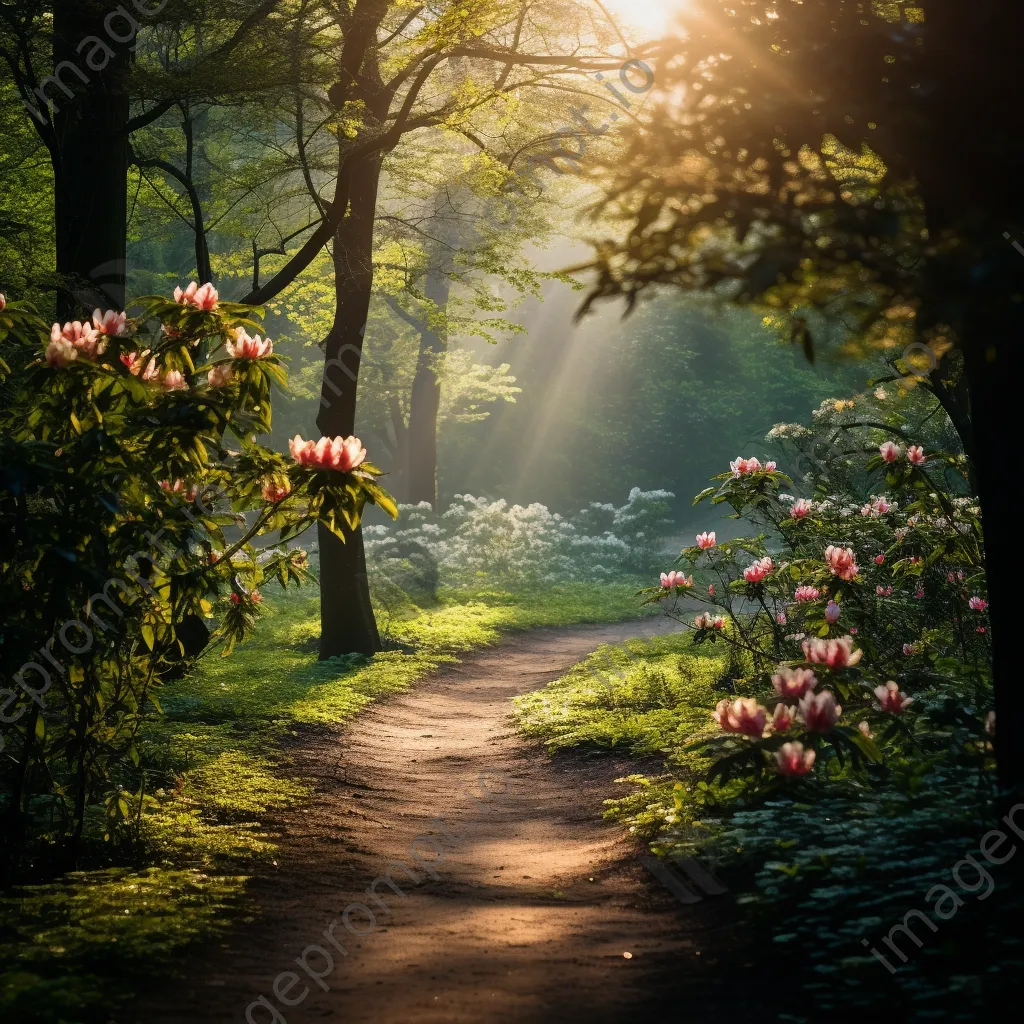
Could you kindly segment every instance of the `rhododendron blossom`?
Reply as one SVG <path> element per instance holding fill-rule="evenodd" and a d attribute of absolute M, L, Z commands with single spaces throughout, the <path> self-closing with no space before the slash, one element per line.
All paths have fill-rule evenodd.
<path fill-rule="evenodd" d="M 826 690 L 816 693 L 807 693 L 798 704 L 798 712 L 801 719 L 809 730 L 820 732 L 828 732 L 833 728 L 842 711 L 842 707 L 836 703 L 835 697 L 831 691 Z"/>
<path fill-rule="evenodd" d="M 785 612 L 781 612 L 776 613 L 776 620 L 779 625 L 787 625 L 787 617 Z"/>
<path fill-rule="evenodd" d="M 696 536 L 696 546 L 702 550 L 710 549 L 716 546 L 716 531 L 704 532 Z"/>
<path fill-rule="evenodd" d="M 261 489 L 261 493 L 264 500 L 270 503 L 276 503 L 282 500 L 291 493 L 291 484 L 287 477 L 273 477 L 263 481 Z"/>
<path fill-rule="evenodd" d="M 809 499 L 803 498 L 799 498 L 794 503 L 791 509 L 790 514 L 791 518 L 796 519 L 804 519 L 812 510 L 813 504 Z"/>
<path fill-rule="evenodd" d="M 884 564 L 885 558 L 884 554 L 880 553 L 874 557 L 874 563 L 880 565 Z"/>
<path fill-rule="evenodd" d="M 853 644 L 852 637 L 848 637 L 826 639 L 814 638 L 804 640 L 802 644 L 805 659 L 812 664 L 824 664 L 830 669 L 838 669 L 858 664 L 862 657 L 861 649 L 853 650 Z"/>
<path fill-rule="evenodd" d="M 891 596 L 893 589 L 891 585 L 883 587 L 879 584 L 876 588 L 876 595 L 881 596 Z"/>
<path fill-rule="evenodd" d="M 899 459 L 903 451 L 893 441 L 887 441 L 879 446 L 879 451 L 884 461 L 888 463 L 893 463 Z"/>
<path fill-rule="evenodd" d="M 875 688 L 873 692 L 877 698 L 877 702 L 872 705 L 877 710 L 888 712 L 894 714 L 899 714 L 908 706 L 914 702 L 914 698 L 909 698 L 899 690 L 899 685 L 894 681 L 890 681 Z"/>
<path fill-rule="evenodd" d="M 661 573 L 660 578 L 660 583 L 663 588 L 670 589 L 679 587 L 688 588 L 693 587 L 693 577 L 687 578 L 683 572 L 671 571 L 668 573 Z"/>
<path fill-rule="evenodd" d="M 972 596 L 968 602 L 969 609 L 979 612 L 983 612 L 988 606 L 988 601 L 978 596 Z"/>
<path fill-rule="evenodd" d="M 783 698 L 797 700 L 801 698 L 808 692 L 814 690 L 818 683 L 817 677 L 812 669 L 801 667 L 793 668 L 780 665 L 772 677 L 772 684 L 778 694 Z"/>
<path fill-rule="evenodd" d="M 183 374 L 177 370 L 170 370 L 165 373 L 160 381 L 163 388 L 168 391 L 179 390 L 188 390 L 188 385 Z"/>
<path fill-rule="evenodd" d="M 167 493 L 180 496 L 189 502 L 193 502 L 198 494 L 198 487 L 195 485 L 186 485 L 182 479 L 178 478 L 172 483 L 166 479 L 159 482 L 159 487 Z"/>
<path fill-rule="evenodd" d="M 91 359 L 95 358 L 103 354 L 106 349 L 106 342 L 91 324 L 75 321 L 66 323 L 62 327 L 58 322 L 52 325 L 50 337 L 52 345 L 62 340 L 72 345 L 79 355 Z"/>
<path fill-rule="evenodd" d="M 3 293 L 0 293 L 0 313 L 5 309 L 7 304 L 6 299 Z"/>
<path fill-rule="evenodd" d="M 771 722 L 771 727 L 774 732 L 783 732 L 789 729 L 793 722 L 795 717 L 792 709 L 781 702 L 775 707 Z"/>
<path fill-rule="evenodd" d="M 133 376 L 139 376 L 144 380 L 153 380 L 159 376 L 159 370 L 156 364 L 155 358 L 149 358 L 148 363 L 149 349 L 141 352 L 121 353 L 120 360 Z"/>
<path fill-rule="evenodd" d="M 108 336 L 117 336 L 124 333 L 127 320 L 126 313 L 112 310 L 102 311 L 98 308 L 93 311 L 92 320 L 93 326 L 96 331 Z"/>
<path fill-rule="evenodd" d="M 743 475 L 751 474 L 762 470 L 762 466 L 759 460 L 755 456 L 748 459 L 739 456 L 736 460 L 730 462 L 730 467 L 733 477 L 737 478 Z"/>
<path fill-rule="evenodd" d="M 859 572 L 859 567 L 856 562 L 854 551 L 848 547 L 841 547 L 834 545 L 829 545 L 824 552 L 824 558 L 831 571 L 842 579 L 848 581 L 853 579 Z"/>
<path fill-rule="evenodd" d="M 70 363 L 78 358 L 78 350 L 69 342 L 60 338 L 50 342 L 47 346 L 44 357 L 48 366 L 59 369 L 66 368 Z"/>
<path fill-rule="evenodd" d="M 911 656 L 919 653 L 919 645 L 915 643 L 904 643 L 902 649 L 904 656 Z"/>
<path fill-rule="evenodd" d="M 809 585 L 802 585 L 797 587 L 794 593 L 794 599 L 798 602 L 808 602 L 816 600 L 820 597 L 820 591 L 816 587 Z"/>
<path fill-rule="evenodd" d="M 226 350 L 233 359 L 259 360 L 273 354 L 273 346 L 270 338 L 263 339 L 258 335 L 254 337 L 249 336 L 243 328 L 239 326 L 236 330 L 235 340 L 226 342 Z"/>
<path fill-rule="evenodd" d="M 211 311 L 216 308 L 219 298 L 217 291 L 210 282 L 200 286 L 195 282 L 191 282 L 183 291 L 179 286 L 174 289 L 174 301 L 180 304 L 189 305 L 204 311 Z"/>
<path fill-rule="evenodd" d="M 922 446 L 914 445 L 907 448 L 907 457 L 910 462 L 915 465 L 921 465 L 927 460 Z"/>
<path fill-rule="evenodd" d="M 812 770 L 816 757 L 815 749 L 809 748 L 805 749 L 804 745 L 797 741 L 791 741 L 783 744 L 775 754 L 779 775 L 794 777 L 804 776 Z"/>
<path fill-rule="evenodd" d="M 841 612 L 840 606 L 835 602 L 830 600 L 827 605 L 825 611 L 825 616 L 826 620 L 830 625 L 835 623 L 839 619 Z"/>
<path fill-rule="evenodd" d="M 349 472 L 362 464 L 368 454 L 357 437 L 351 436 L 344 438 L 332 438 L 323 437 L 318 441 L 304 440 L 297 434 L 289 443 L 289 448 L 293 457 L 300 465 L 312 467 L 323 470 L 333 470 L 341 472 Z"/>
<path fill-rule="evenodd" d="M 774 569 L 774 564 L 771 556 L 765 556 L 743 570 L 744 579 L 748 582 L 753 583 L 758 583 L 767 577 Z"/>
<path fill-rule="evenodd" d="M 863 719 L 857 727 L 863 736 L 868 739 L 873 739 L 874 735 L 871 731 L 869 723 Z"/>
<path fill-rule="evenodd" d="M 777 468 L 777 463 L 774 461 L 767 461 L 764 466 L 764 471 L 768 473 L 774 473 Z"/>
<path fill-rule="evenodd" d="M 218 388 L 223 387 L 229 383 L 234 377 L 234 369 L 230 363 L 223 363 L 215 366 L 211 369 L 207 375 L 208 384 L 212 388 Z"/>
<path fill-rule="evenodd" d="M 710 613 L 706 612 L 697 616 L 693 621 L 695 628 L 700 629 L 714 629 L 719 630 L 724 628 L 725 622 L 724 617 L 713 615 Z"/>
<path fill-rule="evenodd" d="M 718 703 L 712 717 L 724 731 L 744 734 L 760 738 L 764 733 L 767 720 L 767 709 L 752 698 L 739 697 L 732 701 L 724 699 Z"/>

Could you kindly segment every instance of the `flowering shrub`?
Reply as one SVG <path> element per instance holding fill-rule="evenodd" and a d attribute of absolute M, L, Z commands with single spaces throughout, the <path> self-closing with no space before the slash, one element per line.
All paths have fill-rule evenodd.
<path fill-rule="evenodd" d="M 484 580 L 496 586 L 571 581 L 597 581 L 649 573 L 658 562 L 664 539 L 672 525 L 666 515 L 671 494 L 664 491 L 644 492 L 635 487 L 624 506 L 594 503 L 569 520 L 539 504 L 523 506 L 462 495 L 441 515 L 435 514 L 427 503 L 403 507 L 402 522 L 397 527 L 375 526 L 365 527 L 367 556 L 374 565 L 392 575 L 400 573 L 399 561 L 412 559 L 433 567 L 433 581 L 456 585 Z M 671 586 L 685 589 L 690 583 L 673 575 Z"/>
<path fill-rule="evenodd" d="M 260 445 L 255 438 L 271 428 L 271 388 L 287 382 L 270 340 L 257 336 L 259 310 L 221 301 L 212 286 L 192 284 L 171 299 L 145 297 L 138 317 L 97 310 L 90 322 L 46 325 L 29 305 L 5 302 L 0 314 L 0 529 L 8 541 L 4 549 L 0 663 L 6 688 L 0 691 L 0 776 L 7 868 L 15 866 L 25 835 L 39 834 L 37 817 L 46 809 L 46 848 L 63 865 L 74 861 L 83 839 L 111 833 L 128 814 L 124 786 L 135 791 L 138 729 L 163 677 L 182 671 L 207 644 L 226 653 L 253 628 L 262 584 L 276 579 L 283 586 L 311 579 L 303 550 L 285 547 L 259 549 L 258 540 L 270 534 L 285 543 L 319 521 L 343 538 L 343 527 L 355 527 L 368 500 L 396 513 L 358 439 L 307 441 L 289 458 Z M 106 805 L 107 825 L 93 819 L 98 805 Z"/>
<path fill-rule="evenodd" d="M 964 459 L 958 452 L 929 450 L 914 441 L 907 418 L 892 413 L 867 422 L 818 416 L 818 426 L 774 428 L 769 440 L 783 441 L 809 493 L 795 497 L 793 481 L 771 460 L 739 456 L 694 503 L 725 504 L 757 529 L 753 537 L 710 544 L 705 531 L 680 556 L 681 565 L 648 590 L 648 599 L 695 630 L 694 643 L 724 643 L 732 649 L 732 700 L 720 702 L 713 721 L 691 748 L 712 759 L 708 782 L 744 779 L 751 785 L 775 787 L 811 773 L 876 775 L 894 764 L 920 762 L 942 755 L 982 763 L 992 754 L 984 726 L 991 704 L 987 611 L 979 508 L 968 490 Z M 686 595 L 665 581 L 681 577 L 688 572 L 697 583 Z M 709 605 L 696 619 L 682 602 Z"/>

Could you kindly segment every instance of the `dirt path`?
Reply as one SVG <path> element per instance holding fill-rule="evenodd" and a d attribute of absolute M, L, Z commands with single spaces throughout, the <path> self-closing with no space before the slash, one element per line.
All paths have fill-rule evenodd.
<path fill-rule="evenodd" d="M 619 625 L 536 631 L 511 637 L 364 714 L 345 732 L 303 740 L 294 752 L 300 773 L 319 782 L 314 804 L 286 818 L 277 874 L 252 883 L 262 915 L 184 966 L 173 986 L 152 996 L 134 1018 L 147 1024 L 243 1021 L 296 1023 L 332 1020 L 355 1024 L 522 1022 L 630 1022 L 653 1010 L 669 1011 L 671 1020 L 690 1019 L 694 1003 L 677 1001 L 682 982 L 715 966 L 704 943 L 723 914 L 709 903 L 685 908 L 670 898 L 635 862 L 636 849 L 616 826 L 600 819 L 601 803 L 627 765 L 611 757 L 548 757 L 538 746 L 519 737 L 509 723 L 509 698 L 555 678 L 599 645 L 639 635 L 638 622 Z M 405 862 L 422 884 L 413 887 L 399 868 L 392 873 L 403 899 L 382 883 L 375 887 L 388 912 L 364 893 L 391 860 Z M 345 909 L 353 931 L 367 931 L 374 910 L 377 929 L 359 937 L 344 928 Z M 306 955 L 307 973 L 295 961 L 313 945 Z"/>

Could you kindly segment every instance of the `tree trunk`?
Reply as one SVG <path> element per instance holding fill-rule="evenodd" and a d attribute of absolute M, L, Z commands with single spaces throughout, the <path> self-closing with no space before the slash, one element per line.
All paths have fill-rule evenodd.
<path fill-rule="evenodd" d="M 57 298 L 58 317 L 63 320 L 99 306 L 121 310 L 125 304 L 128 166 L 129 156 L 128 138 L 124 130 L 129 115 L 129 101 L 123 81 L 131 60 L 128 44 L 112 42 L 105 28 L 103 15 L 107 13 L 77 2 L 54 4 L 53 64 L 67 90 L 74 90 L 73 97 L 55 83 L 45 88 L 55 105 L 53 120 L 57 149 L 54 169 L 56 269 L 63 283 Z M 95 52 L 87 45 L 80 54 L 78 47 L 90 37 L 105 42 L 116 55 L 99 71 L 86 64 L 86 58 Z M 128 22 L 114 21 L 116 33 L 128 33 Z"/>
<path fill-rule="evenodd" d="M 405 484 L 406 500 L 411 503 L 427 502 L 438 512 L 437 473 L 437 437 L 441 387 L 438 362 L 447 348 L 447 335 L 422 327 L 420 333 L 420 343 L 417 367 L 411 392 L 406 451 Z M 440 309 L 445 309 L 450 291 L 450 279 L 441 268 L 432 268 L 426 277 L 425 296 Z"/>
<path fill-rule="evenodd" d="M 334 254 L 336 285 L 336 313 L 333 326 L 325 342 L 325 367 L 318 427 L 325 437 L 344 437 L 354 434 L 358 375 L 373 281 L 372 246 L 381 163 L 380 158 L 361 162 L 353 169 L 349 211 L 336 232 Z M 321 525 L 318 529 L 320 552 L 321 619 L 320 659 L 351 653 L 371 654 L 382 649 L 370 598 L 361 529 L 346 532 L 344 543 Z"/>

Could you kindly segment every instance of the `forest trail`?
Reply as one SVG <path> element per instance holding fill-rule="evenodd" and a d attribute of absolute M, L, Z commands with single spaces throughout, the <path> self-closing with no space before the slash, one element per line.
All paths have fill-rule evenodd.
<path fill-rule="evenodd" d="M 626 767 L 613 756 L 547 756 L 542 747 L 518 735 L 510 722 L 510 698 L 556 678 L 600 645 L 672 628 L 664 619 L 609 625 L 540 630 L 510 636 L 364 713 L 347 730 L 304 737 L 290 751 L 299 773 L 318 782 L 312 805 L 285 815 L 276 873 L 254 879 L 250 890 L 263 912 L 184 964 L 173 984 L 151 993 L 128 1017 L 151 1024 L 242 1021 L 269 1022 L 344 1021 L 348 1024 L 480 1024 L 484 1022 L 630 1022 L 653 1010 L 668 1011 L 672 1020 L 697 1019 L 695 1003 L 677 999 L 683 984 L 720 966 L 704 941 L 721 950 L 722 904 L 709 901 L 686 908 L 676 902 L 636 863 L 638 848 L 618 825 L 601 820 L 602 803 Z M 392 859 L 412 867 L 421 883 L 413 887 L 399 868 L 392 873 L 404 899 L 382 883 L 376 887 L 390 914 L 364 893 Z M 344 909 L 359 902 L 376 911 L 377 930 L 356 938 L 341 923 Z M 325 974 L 320 986 L 295 963 L 312 944 L 333 953 L 333 970 L 318 950 L 306 956 L 312 972 Z M 349 919 L 358 931 L 370 927 L 367 914 L 355 909 Z M 413 843 L 423 866 L 438 860 L 436 881 L 414 862 Z M 332 922 L 344 956 L 322 935 Z"/>

